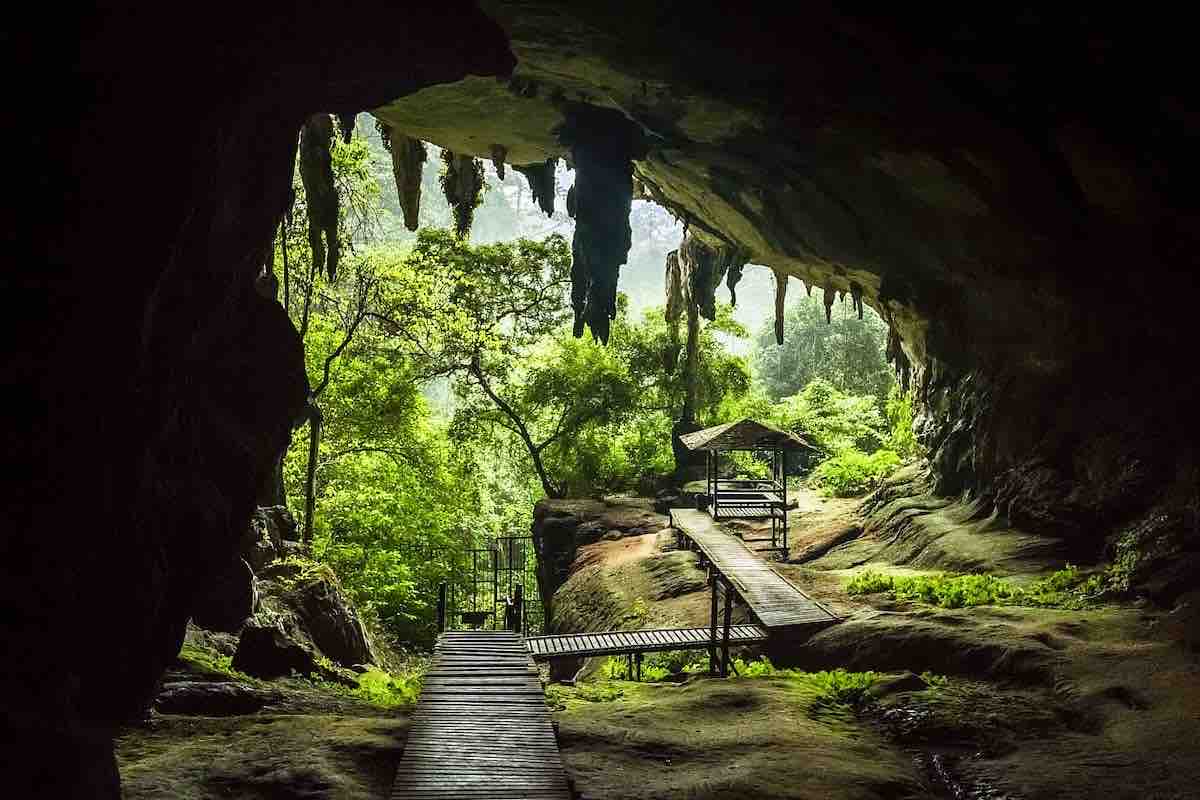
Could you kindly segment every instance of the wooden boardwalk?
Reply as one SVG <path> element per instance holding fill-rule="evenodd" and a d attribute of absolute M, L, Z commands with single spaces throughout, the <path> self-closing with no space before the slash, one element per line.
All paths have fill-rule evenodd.
<path fill-rule="evenodd" d="M 838 618 L 775 571 L 740 539 L 723 530 L 707 513 L 693 509 L 670 509 L 671 524 L 697 547 L 716 570 L 728 579 L 764 629 L 770 634 L 816 629 L 836 622 Z"/>
<path fill-rule="evenodd" d="M 558 635 L 527 637 L 524 642 L 535 660 L 543 661 L 558 657 L 583 657 L 678 650 L 704 649 L 713 643 L 711 628 L 686 628 Z M 766 642 L 767 633 L 757 625 L 735 625 L 730 628 L 729 644 L 739 646 Z"/>
<path fill-rule="evenodd" d="M 432 668 L 428 671 L 391 794 L 392 800 L 569 800 L 571 796 L 538 675 L 528 650 L 517 633 L 498 631 L 457 631 L 440 634 Z"/>

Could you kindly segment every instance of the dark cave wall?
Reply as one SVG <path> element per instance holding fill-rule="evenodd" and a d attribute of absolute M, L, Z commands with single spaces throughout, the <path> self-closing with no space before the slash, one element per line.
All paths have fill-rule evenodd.
<path fill-rule="evenodd" d="M 117 797 L 111 738 L 115 725 L 140 716 L 206 588 L 227 568 L 263 484 L 302 410 L 308 388 L 298 336 L 279 306 L 255 292 L 255 278 L 288 197 L 299 124 L 314 111 L 358 111 L 434 82 L 508 71 L 513 64 L 502 33 L 468 3 L 450 1 L 428 9 L 355 3 L 187 7 L 144 4 L 124 9 L 81 9 L 78 18 L 34 18 L 6 38 L 9 74 L 40 75 L 13 100 L 26 116 L 5 128 L 6 143 L 21 157 L 22 196 L 5 198 L 10 262 L 4 273 L 13 309 L 6 317 L 6 388 L 19 424 L 6 426 L 8 453 L 24 474 L 11 493 L 0 555 L 5 566 L 4 662 L 0 667 L 3 739 L 18 743 L 8 754 L 21 768 L 6 776 L 6 796 Z"/>

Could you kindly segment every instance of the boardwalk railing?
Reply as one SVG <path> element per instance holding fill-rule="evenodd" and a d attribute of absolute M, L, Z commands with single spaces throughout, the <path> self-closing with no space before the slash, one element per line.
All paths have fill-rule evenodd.
<path fill-rule="evenodd" d="M 535 661 L 548 661 L 558 658 L 608 656 L 631 656 L 631 667 L 636 668 L 636 679 L 640 680 L 642 654 L 653 652 L 708 649 L 710 653 L 710 669 L 715 675 L 720 671 L 715 661 L 715 649 L 719 647 L 726 656 L 729 647 L 756 645 L 766 641 L 767 633 L 757 625 L 731 625 L 727 632 L 715 631 L 715 627 L 601 632 L 527 637 L 525 643 Z M 728 657 L 723 657 L 722 664 L 728 664 Z"/>

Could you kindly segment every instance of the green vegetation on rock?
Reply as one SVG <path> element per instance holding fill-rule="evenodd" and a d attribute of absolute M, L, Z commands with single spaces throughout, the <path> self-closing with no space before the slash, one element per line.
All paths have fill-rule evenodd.
<path fill-rule="evenodd" d="M 1083 608 L 1095 601 L 1102 580 L 1100 575 L 1085 576 L 1074 566 L 1069 564 L 1048 577 L 1026 586 L 1019 586 L 1007 580 L 986 574 L 896 576 L 869 570 L 858 573 L 846 585 L 847 594 L 859 595 L 889 592 L 898 600 L 916 601 L 948 608 L 959 608 L 986 605 L 1015 605 L 1064 608 Z"/>

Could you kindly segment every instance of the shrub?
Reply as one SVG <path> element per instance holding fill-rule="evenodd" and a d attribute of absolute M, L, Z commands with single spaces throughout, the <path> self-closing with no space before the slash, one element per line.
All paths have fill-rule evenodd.
<path fill-rule="evenodd" d="M 906 460 L 911 459 L 920 454 L 920 446 L 913 431 L 914 408 L 914 391 L 902 392 L 898 385 L 893 385 L 889 391 L 885 407 L 885 412 L 889 428 L 888 447 L 897 453 L 900 458 Z"/>
<path fill-rule="evenodd" d="M 1016 605 L 1065 608 L 1082 608 L 1091 602 L 1100 584 L 1100 576 L 1085 577 L 1075 566 L 1067 564 L 1065 568 L 1025 588 L 988 574 L 905 576 L 892 576 L 868 570 L 853 577 L 846 586 L 847 593 L 852 595 L 869 594 L 888 591 L 897 599 L 922 602 L 948 608 L 972 607 L 983 605 Z"/>
<path fill-rule="evenodd" d="M 809 481 L 811 485 L 821 490 L 824 494 L 839 497 L 849 497 L 861 494 L 871 489 L 900 465 L 900 458 L 894 451 L 883 449 L 868 455 L 856 449 L 848 449 L 821 463 L 814 471 Z"/>
<path fill-rule="evenodd" d="M 893 581 L 892 576 L 887 575 L 870 570 L 866 570 L 853 577 L 846 587 L 847 592 L 852 595 L 873 594 L 891 590 Z"/>

